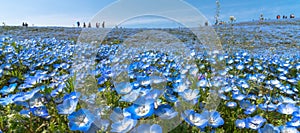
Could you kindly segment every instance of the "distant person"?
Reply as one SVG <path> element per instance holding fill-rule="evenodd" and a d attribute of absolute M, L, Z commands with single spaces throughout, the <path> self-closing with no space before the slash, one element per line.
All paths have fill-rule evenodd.
<path fill-rule="evenodd" d="M 91 23 L 89 21 L 88 28 L 91 28 Z"/>
<path fill-rule="evenodd" d="M 96 24 L 96 28 L 99 28 L 100 25 L 97 21 Z"/>
<path fill-rule="evenodd" d="M 279 19 L 280 19 L 280 15 L 277 15 L 276 18 Z"/>
<path fill-rule="evenodd" d="M 290 18 L 295 18 L 295 15 L 294 14 L 290 14 Z"/>
<path fill-rule="evenodd" d="M 105 21 L 103 21 L 102 24 L 102 28 L 105 28 Z"/>
<path fill-rule="evenodd" d="M 23 28 L 25 25 L 24 21 L 22 24 Z"/>
<path fill-rule="evenodd" d="M 83 28 L 86 28 L 86 25 L 84 21 L 83 26 Z"/>
<path fill-rule="evenodd" d="M 206 20 L 205 25 L 206 26 L 208 26 L 208 22 Z"/>
<path fill-rule="evenodd" d="M 77 27 L 80 27 L 80 23 L 81 22 L 77 21 Z"/>

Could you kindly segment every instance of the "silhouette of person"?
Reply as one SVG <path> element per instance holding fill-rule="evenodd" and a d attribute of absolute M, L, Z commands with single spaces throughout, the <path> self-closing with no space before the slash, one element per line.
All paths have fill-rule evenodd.
<path fill-rule="evenodd" d="M 77 26 L 80 27 L 80 23 L 81 22 L 77 21 Z"/>
<path fill-rule="evenodd" d="M 83 28 L 86 28 L 86 25 L 84 21 L 83 26 Z"/>
<path fill-rule="evenodd" d="M 105 28 L 105 21 L 103 21 L 102 26 L 102 28 Z"/>
<path fill-rule="evenodd" d="M 99 28 L 99 24 L 100 23 L 96 22 L 96 28 Z"/>
<path fill-rule="evenodd" d="M 276 18 L 279 19 L 280 19 L 280 15 L 277 15 Z"/>
<path fill-rule="evenodd" d="M 91 23 L 89 21 L 88 28 L 91 28 Z"/>

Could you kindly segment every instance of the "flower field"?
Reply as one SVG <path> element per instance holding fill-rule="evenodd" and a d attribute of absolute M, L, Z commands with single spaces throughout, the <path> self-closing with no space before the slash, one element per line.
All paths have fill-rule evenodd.
<path fill-rule="evenodd" d="M 293 24 L 250 24 L 214 27 L 221 41 L 223 51 L 201 51 L 191 50 L 187 59 L 183 56 L 178 59 L 176 55 L 162 51 L 138 49 L 134 52 L 126 51 L 123 42 L 129 37 L 141 31 L 129 29 L 119 29 L 111 32 L 103 43 L 92 42 L 87 45 L 77 40 L 81 30 L 76 28 L 47 28 L 1 27 L 0 31 L 0 126 L 1 132 L 109 132 L 131 132 L 135 133 L 146 132 L 156 133 L 165 132 L 179 133 L 184 132 L 212 132 L 221 133 L 226 132 L 242 133 L 246 132 L 275 133 L 283 132 L 298 133 L 300 129 L 300 42 L 299 34 L 300 25 Z M 186 44 L 205 45 L 196 40 L 192 41 L 193 35 L 187 31 L 178 29 L 172 30 L 160 29 L 173 35 Z M 96 43 L 95 57 L 87 46 L 92 46 Z M 158 42 L 165 43 L 160 40 L 153 40 Z M 172 39 L 167 41 L 172 44 Z M 134 39 L 127 42 L 134 42 Z M 122 54 L 117 54 L 122 50 Z"/>

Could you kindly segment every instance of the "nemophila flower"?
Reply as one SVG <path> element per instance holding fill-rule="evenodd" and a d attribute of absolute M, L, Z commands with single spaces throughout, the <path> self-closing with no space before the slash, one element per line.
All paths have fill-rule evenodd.
<path fill-rule="evenodd" d="M 132 88 L 133 90 L 133 85 L 132 87 L 131 83 L 127 82 L 122 82 L 120 83 L 115 86 L 115 91 L 116 89 L 117 93 L 122 95 L 125 94 L 129 94 L 127 93 L 131 92 Z"/>
<path fill-rule="evenodd" d="M 79 92 L 72 92 L 68 94 L 66 94 L 63 98 L 64 100 L 69 99 L 77 99 L 77 101 L 80 97 L 81 93 Z"/>
<path fill-rule="evenodd" d="M 17 83 L 13 83 L 15 84 L 11 84 L 8 86 L 4 86 L 0 91 L 0 93 L 3 93 L 1 94 L 6 95 L 14 91 L 17 85 Z"/>
<path fill-rule="evenodd" d="M 252 105 L 249 100 L 243 100 L 239 102 L 240 107 L 243 109 L 245 109 L 251 106 L 252 106 Z"/>
<path fill-rule="evenodd" d="M 70 114 L 76 110 L 77 102 L 78 104 L 78 99 L 68 99 L 64 100 L 62 104 L 57 105 L 58 114 Z"/>
<path fill-rule="evenodd" d="M 9 104 L 14 103 L 13 99 L 17 96 L 16 94 L 14 95 L 9 95 L 3 98 L 0 98 L 0 104 L 3 106 L 7 106 Z"/>
<path fill-rule="evenodd" d="M 130 102 L 134 102 L 138 97 L 140 94 L 140 90 L 132 90 L 130 93 L 125 95 L 121 97 L 120 101 Z"/>
<path fill-rule="evenodd" d="M 44 106 L 45 99 L 43 94 L 37 93 L 30 99 L 29 100 L 29 106 L 32 107 L 37 107 Z"/>
<path fill-rule="evenodd" d="M 171 119 L 177 116 L 178 112 L 175 112 L 175 111 L 170 105 L 166 104 L 161 104 L 163 105 L 159 105 L 157 109 L 155 110 L 155 114 L 161 118 L 162 119 Z"/>
<path fill-rule="evenodd" d="M 267 124 L 262 128 L 258 129 L 258 133 L 280 133 L 280 131 L 278 127 L 275 127 L 271 124 Z"/>
<path fill-rule="evenodd" d="M 134 104 L 124 110 L 128 111 L 131 115 L 132 120 L 133 119 L 137 119 L 149 117 L 154 113 L 154 103 L 150 104 Z"/>
<path fill-rule="evenodd" d="M 135 102 L 135 104 L 142 104 L 140 105 L 145 104 L 152 104 L 161 96 L 163 92 L 162 90 L 154 89 L 153 90 L 143 95 L 143 93 Z"/>
<path fill-rule="evenodd" d="M 294 105 L 296 104 L 282 104 L 278 106 L 278 108 L 277 112 L 281 113 L 282 114 L 290 115 L 294 113 L 294 112 L 299 110 L 300 109 L 296 106 Z"/>
<path fill-rule="evenodd" d="M 112 120 L 114 122 L 119 122 L 126 118 L 131 118 L 131 114 L 130 113 L 125 110 L 127 109 L 123 109 L 123 111 L 121 108 L 117 107 L 113 109 L 113 111 L 110 116 L 110 120 Z"/>
<path fill-rule="evenodd" d="M 238 105 L 237 104 L 236 102 L 228 102 L 227 101 L 226 106 L 230 108 L 234 108 Z"/>
<path fill-rule="evenodd" d="M 122 133 L 120 132 L 124 133 L 129 131 L 134 128 L 137 123 L 137 120 L 136 120 L 129 118 L 124 118 L 124 119 L 118 122 L 113 123 L 111 126 L 111 132 L 115 132 Z"/>
<path fill-rule="evenodd" d="M 180 82 L 182 83 L 175 84 L 174 86 L 175 86 L 173 90 L 175 92 L 180 92 L 178 93 L 183 92 L 187 89 L 188 89 L 188 85 L 184 83 Z"/>
<path fill-rule="evenodd" d="M 143 124 L 141 126 L 140 124 L 137 128 L 133 129 L 134 130 L 130 132 L 132 133 L 161 133 L 163 132 L 161 126 L 156 124 L 151 125 L 149 124 Z"/>
<path fill-rule="evenodd" d="M 247 114 L 248 115 L 253 113 L 256 109 L 256 105 L 252 105 L 248 107 L 244 110 L 244 114 Z"/>
<path fill-rule="evenodd" d="M 206 119 L 206 117 L 200 114 L 195 112 L 196 111 L 190 110 L 185 110 L 182 114 L 181 112 L 181 117 L 189 124 L 193 126 L 195 126 L 202 129 L 206 127 L 208 125 L 208 121 L 210 120 Z"/>
<path fill-rule="evenodd" d="M 36 107 L 30 108 L 30 110 L 33 115 L 38 116 L 44 118 L 50 118 L 49 113 L 48 115 L 48 111 L 46 107 L 47 106 L 38 106 L 40 107 Z"/>
<path fill-rule="evenodd" d="M 14 102 L 23 102 L 28 100 L 32 98 L 35 94 L 39 92 L 41 90 L 38 88 L 36 88 L 28 92 L 22 93 L 24 92 L 18 92 L 14 98 L 13 99 Z"/>
<path fill-rule="evenodd" d="M 216 128 L 224 124 L 224 121 L 219 112 L 215 111 L 206 111 L 208 110 L 204 111 L 204 112 L 200 114 L 203 115 L 208 121 L 208 125 L 214 128 Z"/>
<path fill-rule="evenodd" d="M 19 114 L 24 116 L 28 118 L 30 117 L 30 112 L 31 111 L 27 110 L 24 109 L 20 111 Z"/>
<path fill-rule="evenodd" d="M 296 104 L 297 102 L 292 99 L 293 98 L 281 96 L 280 95 L 279 102 L 286 104 Z"/>
<path fill-rule="evenodd" d="M 271 103 L 269 104 L 265 103 L 263 104 L 259 104 L 258 107 L 263 110 L 266 111 L 275 111 L 276 110 L 278 106 L 275 104 Z"/>
<path fill-rule="evenodd" d="M 236 100 L 240 101 L 246 98 L 246 95 L 240 93 L 238 94 L 233 94 L 232 97 L 235 101 Z"/>
<path fill-rule="evenodd" d="M 289 126 L 295 127 L 298 128 L 300 127 L 300 117 L 293 117 L 292 120 L 287 122 L 286 125 Z"/>
<path fill-rule="evenodd" d="M 300 110 L 293 112 L 292 116 L 293 114 L 293 117 L 299 117 L 300 119 Z"/>
<path fill-rule="evenodd" d="M 84 109 L 81 109 L 77 111 L 72 113 L 68 116 L 69 124 L 70 129 L 73 131 L 79 130 L 80 131 L 88 131 L 90 127 L 94 120 L 94 117 L 92 113 L 88 110 Z"/>
<path fill-rule="evenodd" d="M 250 117 L 246 118 L 246 127 L 251 129 L 256 130 L 260 128 L 266 121 L 267 120 L 262 117 L 258 115 L 257 115 L 253 117 Z"/>
<path fill-rule="evenodd" d="M 285 126 L 280 126 L 279 128 L 281 133 L 299 133 L 298 129 L 294 127 L 283 125 Z"/>
<path fill-rule="evenodd" d="M 242 129 L 246 127 L 246 120 L 244 119 L 237 119 L 235 122 L 235 124 L 237 128 L 241 128 Z"/>
<path fill-rule="evenodd" d="M 201 79 L 197 84 L 198 87 L 204 87 L 202 88 L 207 87 L 208 87 L 208 81 L 205 79 Z"/>
<path fill-rule="evenodd" d="M 199 96 L 200 98 L 199 91 L 198 89 L 191 90 L 193 89 L 188 89 L 183 92 L 179 94 L 183 99 L 184 100 L 187 102 L 191 103 L 192 104 L 196 104 L 198 101 Z"/>

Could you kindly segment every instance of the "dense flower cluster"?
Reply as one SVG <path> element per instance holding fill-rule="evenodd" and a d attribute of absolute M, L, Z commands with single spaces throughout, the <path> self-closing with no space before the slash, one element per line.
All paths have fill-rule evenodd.
<path fill-rule="evenodd" d="M 97 92 L 92 94 L 79 92 L 74 89 L 75 70 L 72 66 L 72 57 L 74 53 L 74 42 L 66 41 L 59 41 L 54 39 L 14 41 L 9 38 L 0 38 L 0 79 L 0 101 L 1 109 L 13 105 L 21 116 L 26 118 L 39 117 L 46 121 L 50 121 L 59 117 L 64 117 L 68 122 L 69 129 L 73 131 L 93 132 L 98 131 L 121 132 L 165 132 L 164 126 L 158 122 L 165 120 L 171 121 L 178 117 L 189 126 L 193 126 L 202 131 L 231 130 L 240 130 L 247 129 L 262 132 L 299 132 L 300 122 L 299 92 L 300 88 L 300 57 L 288 58 L 276 57 L 268 57 L 260 55 L 251 55 L 245 52 L 232 54 L 213 52 L 205 54 L 195 53 L 191 55 L 195 64 L 182 64 L 167 54 L 155 51 L 146 51 L 133 56 L 133 60 L 125 69 L 127 80 L 120 82 L 114 81 L 116 74 L 113 64 L 116 59 L 112 58 L 121 45 L 101 45 L 96 59 L 97 65 L 93 72 L 97 81 Z M 88 107 L 95 104 L 103 97 L 108 99 L 102 107 Z M 216 94 L 220 102 L 208 101 L 209 94 Z M 156 119 L 158 123 L 141 123 L 140 120 Z M 208 108 L 212 103 L 220 105 L 217 109 Z M 79 101 L 83 101 L 89 105 L 80 105 Z M 214 65 L 222 63 L 220 67 Z M 4 130 L 8 129 L 0 126 Z"/>

